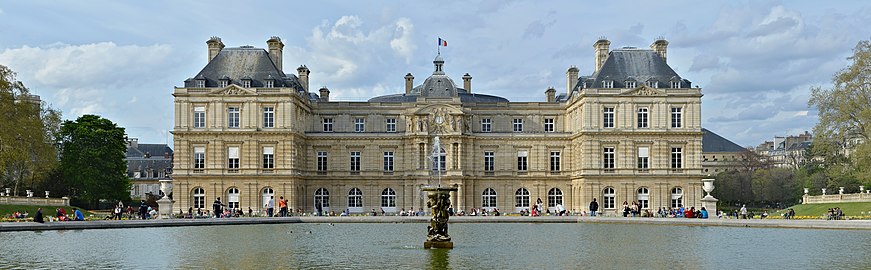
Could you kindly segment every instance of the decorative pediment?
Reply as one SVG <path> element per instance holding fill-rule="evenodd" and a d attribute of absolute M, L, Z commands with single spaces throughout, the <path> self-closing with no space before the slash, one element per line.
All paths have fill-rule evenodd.
<path fill-rule="evenodd" d="M 463 112 L 459 109 L 453 106 L 441 104 L 437 104 L 424 107 L 415 112 L 415 118 L 417 122 L 417 130 L 424 131 L 434 134 L 445 134 L 457 132 L 461 132 L 468 129 L 467 119 L 464 119 Z"/>
<path fill-rule="evenodd" d="M 666 93 L 660 90 L 644 85 L 643 86 L 637 87 L 633 89 L 628 90 L 620 94 L 622 96 L 666 96 Z"/>
<path fill-rule="evenodd" d="M 246 89 L 234 84 L 233 84 L 226 87 L 217 89 L 211 92 L 210 94 L 215 95 L 223 95 L 227 96 L 234 95 L 256 95 L 256 92 Z"/>

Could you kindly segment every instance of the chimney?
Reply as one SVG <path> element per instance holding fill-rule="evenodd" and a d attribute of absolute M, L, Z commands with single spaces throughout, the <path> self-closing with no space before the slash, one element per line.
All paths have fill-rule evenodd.
<path fill-rule="evenodd" d="M 471 83 L 472 75 L 471 77 L 469 73 L 467 73 L 461 78 L 463 78 L 464 84 L 464 89 L 467 90 L 468 93 L 471 93 Z"/>
<path fill-rule="evenodd" d="M 595 53 L 595 58 L 596 64 L 594 73 L 599 71 L 604 63 L 608 56 L 610 43 L 605 37 L 601 37 L 594 45 Z"/>
<path fill-rule="evenodd" d="M 138 138 L 130 138 L 127 140 L 127 144 L 129 148 L 139 149 L 138 148 Z"/>
<path fill-rule="evenodd" d="M 301 66 L 297 68 L 299 81 L 307 93 L 309 90 L 309 77 L 310 71 L 305 65 L 301 65 Z"/>
<path fill-rule="evenodd" d="M 225 47 L 220 38 L 215 36 L 213 36 L 206 42 L 208 47 L 208 60 L 210 61 Z"/>
<path fill-rule="evenodd" d="M 566 73 L 567 87 L 567 93 L 571 93 L 573 89 L 576 85 L 578 80 L 579 69 L 575 66 L 571 66 L 567 71 Z"/>
<path fill-rule="evenodd" d="M 555 96 L 556 90 L 552 87 L 550 87 L 545 91 L 547 102 L 554 102 L 555 100 Z"/>
<path fill-rule="evenodd" d="M 667 47 L 669 43 L 663 38 L 659 36 L 650 46 L 651 49 L 657 54 L 663 58 L 663 60 L 667 60 Z"/>
<path fill-rule="evenodd" d="M 409 95 L 413 87 L 413 82 L 414 76 L 410 73 L 409 73 L 405 75 L 405 93 Z"/>
<path fill-rule="evenodd" d="M 319 91 L 320 102 L 329 102 L 329 96 L 330 92 L 328 88 L 324 86 L 325 87 L 320 88 Z"/>
<path fill-rule="evenodd" d="M 268 47 L 269 55 L 275 66 L 283 73 L 282 61 L 283 49 L 284 45 L 281 41 L 279 37 L 273 35 L 267 42 Z"/>

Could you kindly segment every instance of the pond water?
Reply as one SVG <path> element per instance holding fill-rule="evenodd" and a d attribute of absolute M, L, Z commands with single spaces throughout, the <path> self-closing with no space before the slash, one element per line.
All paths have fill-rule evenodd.
<path fill-rule="evenodd" d="M 125 268 L 210 268 L 371 269 L 375 268 L 398 269 L 626 269 L 630 268 L 657 269 L 755 269 L 766 268 L 789 269 L 866 269 L 871 267 L 871 234 L 865 231 L 668 226 L 604 224 L 464 223 L 450 225 L 455 248 L 451 250 L 426 250 L 422 248 L 427 224 L 360 224 L 340 223 L 336 224 L 286 224 L 87 230 L 0 233 L 0 268 Z"/>

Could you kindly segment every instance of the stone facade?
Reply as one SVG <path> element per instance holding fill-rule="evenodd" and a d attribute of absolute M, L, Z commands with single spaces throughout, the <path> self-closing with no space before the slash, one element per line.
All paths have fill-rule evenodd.
<path fill-rule="evenodd" d="M 602 40 L 595 44 L 597 54 L 607 53 L 591 76 L 578 77 L 576 66 L 567 71 L 567 91 L 556 96 L 552 88 L 544 102 L 510 102 L 504 98 L 471 92 L 471 76 L 465 73 L 462 89 L 444 73 L 444 60 L 439 56 L 433 61 L 435 70 L 420 86 L 413 87 L 413 74 L 405 75 L 406 89 L 399 94 L 371 98 L 368 102 L 329 101 L 329 89 L 320 89 L 319 96 L 308 88 L 309 69 L 300 65 L 297 75 L 285 74 L 270 56 L 282 54 L 275 36 L 269 40 L 270 51 L 248 47 L 225 48 L 217 37 L 209 40 L 209 64 L 197 75 L 175 89 L 174 149 L 179 153 L 174 160 L 175 210 L 201 207 L 209 209 L 216 196 L 231 207 L 261 211 L 270 196 L 287 198 L 292 209 L 335 211 L 367 212 L 425 208 L 425 193 L 420 189 L 427 185 L 456 185 L 458 191 L 451 195 L 452 205 L 461 210 L 498 208 L 503 212 L 517 212 L 535 205 L 537 198 L 551 211 L 559 204 L 571 211 L 587 211 L 591 199 L 597 198 L 601 209 L 614 214 L 624 201 L 645 200 L 651 210 L 680 204 L 699 207 L 703 192 L 701 186 L 702 171 L 701 90 L 675 74 L 665 62 L 665 41 L 654 43 L 656 50 L 625 48 L 610 52 Z M 433 162 L 433 137 L 440 137 L 442 162 Z M 633 65 L 646 61 L 654 70 L 627 66 Z"/>

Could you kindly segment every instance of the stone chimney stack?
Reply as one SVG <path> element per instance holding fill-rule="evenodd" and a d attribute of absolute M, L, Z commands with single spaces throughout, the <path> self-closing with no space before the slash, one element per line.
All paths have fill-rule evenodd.
<path fill-rule="evenodd" d="M 407 73 L 404 78 L 405 78 L 405 93 L 409 95 L 413 87 L 413 81 L 414 77 L 411 73 Z"/>
<path fill-rule="evenodd" d="M 283 53 L 283 49 L 284 45 L 280 38 L 276 36 L 272 36 L 267 42 L 269 55 L 275 66 L 283 73 L 282 60 Z"/>
<path fill-rule="evenodd" d="M 651 49 L 657 54 L 663 58 L 663 60 L 667 60 L 667 47 L 669 43 L 664 38 L 660 37 L 650 45 Z"/>
<path fill-rule="evenodd" d="M 208 47 L 208 60 L 210 61 L 215 57 L 216 57 L 221 50 L 225 47 L 220 38 L 215 36 L 213 36 L 206 42 Z"/>
<path fill-rule="evenodd" d="M 469 73 L 467 73 L 461 78 L 463 78 L 464 84 L 464 89 L 467 90 L 468 93 L 472 93 L 471 84 L 472 75 L 471 77 Z"/>
<path fill-rule="evenodd" d="M 553 102 L 555 101 L 555 97 L 556 91 L 553 87 L 550 87 L 545 91 L 547 103 L 548 102 Z"/>
<path fill-rule="evenodd" d="M 329 96 L 330 92 L 328 88 L 325 86 L 321 88 L 320 87 L 319 92 L 320 102 L 329 102 Z"/>
<path fill-rule="evenodd" d="M 566 93 L 571 93 L 571 92 L 576 85 L 578 80 L 579 73 L 579 69 L 575 66 L 571 66 L 567 71 L 566 73 L 567 87 L 566 85 L 567 90 Z"/>
<path fill-rule="evenodd" d="M 298 77 L 301 84 L 307 93 L 309 90 L 309 77 L 310 71 L 305 65 L 301 65 L 301 66 L 297 68 L 298 73 Z"/>
<path fill-rule="evenodd" d="M 595 58 L 596 64 L 594 73 L 599 71 L 607 58 L 609 53 L 609 47 L 611 43 L 605 37 L 601 37 L 594 45 L 595 53 Z"/>

